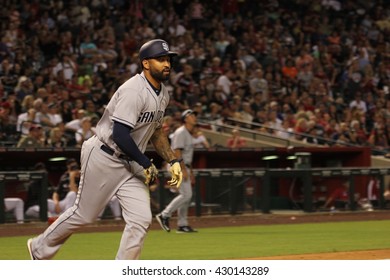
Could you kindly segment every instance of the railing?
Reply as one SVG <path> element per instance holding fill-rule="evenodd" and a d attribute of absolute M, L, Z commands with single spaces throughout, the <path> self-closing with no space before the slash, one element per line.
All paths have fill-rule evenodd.
<path fill-rule="evenodd" d="M 264 125 L 259 123 L 243 121 L 235 118 L 226 118 L 225 123 L 221 124 L 212 123 L 206 119 L 200 119 L 199 123 L 204 126 L 212 126 L 217 127 L 217 131 L 225 131 L 227 132 L 233 129 L 237 129 L 242 132 L 252 135 L 251 139 L 256 140 L 260 136 L 266 139 L 268 138 L 270 142 L 276 140 L 280 142 L 285 142 L 285 147 L 293 146 L 297 146 L 297 144 L 322 146 L 327 145 L 329 146 L 340 145 L 347 147 L 362 147 L 362 145 L 358 145 L 346 142 L 340 142 L 332 139 L 326 138 L 319 136 L 315 136 L 305 133 L 289 132 L 290 135 L 296 136 L 304 138 L 314 138 L 318 140 L 320 144 L 305 143 L 302 141 L 294 138 L 292 139 L 279 137 L 268 133 L 264 133 L 254 129 L 247 128 L 245 126 L 268 129 L 266 130 L 280 131 L 285 132 L 282 130 Z M 383 154 L 383 155 L 387 152 L 382 151 L 370 146 L 371 152 L 378 155 Z"/>
<path fill-rule="evenodd" d="M 262 213 L 270 213 L 269 196 L 271 188 L 271 180 L 274 178 L 281 178 L 285 177 L 290 178 L 301 178 L 303 185 L 304 200 L 303 205 L 303 210 L 306 212 L 314 212 L 313 204 L 312 181 L 312 176 L 318 176 L 323 178 L 336 177 L 349 177 L 349 182 L 348 195 L 349 199 L 348 203 L 350 211 L 355 211 L 357 207 L 357 203 L 355 200 L 355 177 L 360 176 L 377 176 L 380 182 L 379 197 L 379 209 L 385 209 L 385 202 L 384 193 L 385 189 L 384 176 L 390 175 L 390 168 L 317 168 L 295 169 L 285 170 L 287 169 L 269 169 L 264 172 L 263 180 L 263 191 L 264 203 L 262 206 Z"/>
<path fill-rule="evenodd" d="M 360 168 L 327 168 L 287 169 L 268 169 L 264 168 L 252 169 L 194 169 L 193 171 L 196 181 L 194 189 L 195 216 L 201 216 L 204 203 L 211 204 L 221 203 L 221 207 L 228 210 L 226 211 L 233 216 L 239 212 L 239 204 L 249 203 L 252 207 L 251 211 L 260 211 L 265 214 L 272 213 L 271 198 L 272 189 L 277 186 L 271 184 L 273 179 L 288 178 L 301 178 L 303 185 L 303 211 L 309 213 L 315 211 L 313 200 L 313 192 L 312 177 L 330 178 L 335 177 L 344 177 L 349 178 L 349 210 L 353 211 L 357 210 L 357 202 L 354 195 L 355 191 L 355 182 L 358 176 L 374 176 L 378 178 L 380 182 L 380 186 L 378 202 L 378 209 L 386 209 L 384 194 L 385 188 L 384 177 L 390 175 L 390 168 Z M 40 221 L 47 221 L 47 212 L 48 180 L 46 172 L 32 171 L 11 171 L 7 172 L 0 172 L 0 223 L 5 223 L 4 201 L 5 183 L 9 181 L 20 181 L 41 180 L 40 208 Z M 170 177 L 170 173 L 164 170 L 159 172 L 159 192 L 160 212 L 168 202 L 167 196 L 165 190 L 165 183 Z M 249 199 L 240 193 L 239 189 L 252 179 L 256 180 L 253 184 L 259 184 L 259 192 L 255 186 L 253 192 Z M 221 201 L 221 197 L 226 198 Z"/>
<path fill-rule="evenodd" d="M 215 196 L 227 195 L 227 200 L 229 205 L 223 205 L 223 208 L 228 209 L 229 214 L 233 215 L 237 214 L 238 204 L 244 201 L 237 201 L 237 189 L 242 186 L 250 178 L 255 178 L 261 182 L 261 190 L 258 194 L 255 187 L 252 197 L 252 211 L 260 210 L 262 213 L 267 214 L 271 213 L 271 191 L 274 186 L 271 183 L 272 179 L 283 178 L 300 178 L 303 183 L 303 212 L 314 212 L 312 187 L 312 177 L 317 176 L 325 178 L 336 177 L 345 177 L 349 178 L 349 210 L 354 211 L 357 209 L 357 203 L 354 196 L 355 190 L 355 181 L 357 176 L 376 176 L 380 181 L 380 193 L 378 203 L 378 209 L 385 209 L 385 202 L 384 193 L 385 187 L 384 180 L 384 176 L 390 175 L 390 168 L 310 168 L 306 169 L 195 169 L 193 170 L 196 181 L 194 188 L 194 192 L 195 210 L 196 216 L 201 216 L 202 210 L 202 203 L 205 202 L 202 193 L 202 189 L 206 189 L 206 193 L 216 186 L 216 181 L 223 182 L 222 192 Z M 169 177 L 169 173 L 163 170 L 160 174 L 160 206 L 162 211 L 167 202 L 166 195 L 164 191 L 164 183 Z M 206 201 L 206 203 L 215 203 L 216 199 L 211 201 Z M 256 198 L 261 198 L 260 204 Z"/>

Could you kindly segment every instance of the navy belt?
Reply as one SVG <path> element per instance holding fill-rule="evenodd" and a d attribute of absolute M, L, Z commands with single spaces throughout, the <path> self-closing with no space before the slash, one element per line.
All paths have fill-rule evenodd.
<path fill-rule="evenodd" d="M 112 156 L 116 155 L 115 154 L 115 151 L 106 145 L 104 143 L 100 148 L 106 153 Z M 132 160 L 129 156 L 122 154 L 121 153 L 118 157 L 118 158 L 128 161 L 132 161 Z"/>

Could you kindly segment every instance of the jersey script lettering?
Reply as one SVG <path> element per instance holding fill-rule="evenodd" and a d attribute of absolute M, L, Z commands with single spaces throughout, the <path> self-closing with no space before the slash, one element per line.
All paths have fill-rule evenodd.
<path fill-rule="evenodd" d="M 157 113 L 157 115 L 155 111 L 153 111 L 141 112 L 141 113 L 137 121 L 137 123 L 144 123 L 157 122 L 161 122 L 164 114 L 164 111 L 158 110 Z"/>

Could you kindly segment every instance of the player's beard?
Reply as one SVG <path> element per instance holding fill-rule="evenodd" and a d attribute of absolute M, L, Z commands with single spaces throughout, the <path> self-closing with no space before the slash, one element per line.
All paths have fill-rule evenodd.
<path fill-rule="evenodd" d="M 155 69 L 150 69 L 150 74 L 152 77 L 154 79 L 160 82 L 163 82 L 168 80 L 169 78 L 170 72 L 169 70 L 167 71 L 169 72 L 163 71 L 167 69 L 165 69 L 161 71 L 153 70 Z"/>

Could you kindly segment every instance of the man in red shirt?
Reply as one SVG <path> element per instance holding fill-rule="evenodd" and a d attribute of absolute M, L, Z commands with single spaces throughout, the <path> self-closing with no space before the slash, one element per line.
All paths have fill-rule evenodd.
<path fill-rule="evenodd" d="M 347 207 L 349 198 L 349 193 L 348 195 L 349 187 L 349 181 L 345 180 L 341 186 L 336 188 L 331 194 L 326 201 L 324 205 L 324 208 L 328 208 L 331 206 L 337 208 L 341 208 L 345 209 Z"/>

